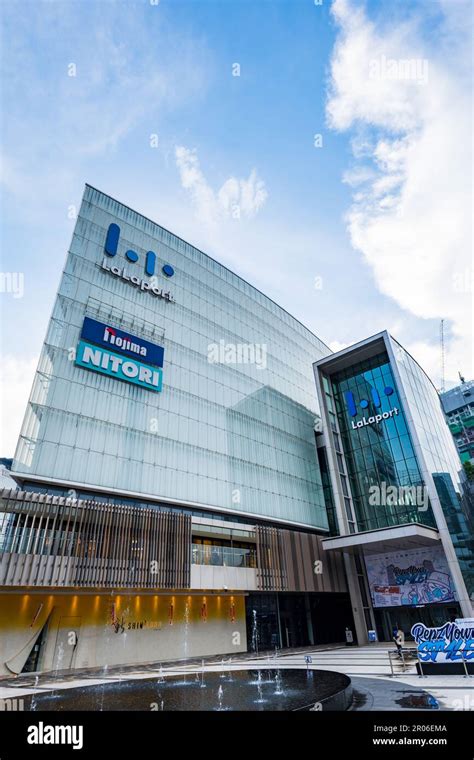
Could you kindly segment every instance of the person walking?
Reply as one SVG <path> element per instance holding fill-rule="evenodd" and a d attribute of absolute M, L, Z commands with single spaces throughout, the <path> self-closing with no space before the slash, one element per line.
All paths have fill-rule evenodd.
<path fill-rule="evenodd" d="M 393 631 L 393 640 L 397 648 L 398 657 L 402 658 L 402 650 L 405 643 L 405 638 L 404 633 L 401 628 L 400 629 L 397 623 Z"/>

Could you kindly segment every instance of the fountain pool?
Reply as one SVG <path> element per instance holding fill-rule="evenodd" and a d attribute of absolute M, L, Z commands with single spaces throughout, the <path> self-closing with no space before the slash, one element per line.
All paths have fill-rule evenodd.
<path fill-rule="evenodd" d="M 257 669 L 239 669 L 223 672 L 209 671 L 195 679 L 195 673 L 189 673 L 190 679 L 183 679 L 183 675 L 166 676 L 163 672 L 151 678 L 121 680 L 94 685 L 56 690 L 52 692 L 42 691 L 25 698 L 25 709 L 64 711 L 96 710 L 99 699 L 101 711 L 206 711 L 219 710 L 256 711 L 331 710 L 346 710 L 352 701 L 352 688 L 350 678 L 343 674 L 329 671 L 263 668 Z"/>

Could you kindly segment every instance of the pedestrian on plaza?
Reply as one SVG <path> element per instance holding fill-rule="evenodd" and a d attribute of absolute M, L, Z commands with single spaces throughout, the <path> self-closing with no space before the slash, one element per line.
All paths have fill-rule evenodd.
<path fill-rule="evenodd" d="M 405 637 L 403 631 L 399 627 L 397 623 L 393 631 L 393 640 L 397 648 L 398 656 L 402 659 L 402 650 L 405 643 Z"/>

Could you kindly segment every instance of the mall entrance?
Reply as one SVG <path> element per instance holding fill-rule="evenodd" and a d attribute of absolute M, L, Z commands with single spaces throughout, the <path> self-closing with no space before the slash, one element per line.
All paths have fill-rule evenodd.
<path fill-rule="evenodd" d="M 447 622 L 451 622 L 462 616 L 460 608 L 458 604 L 453 602 L 449 604 L 437 604 L 413 607 L 395 607 L 379 609 L 374 608 L 374 612 L 377 629 L 377 634 L 379 641 L 390 641 L 392 638 L 393 630 L 396 625 L 403 631 L 407 640 L 413 640 L 410 632 L 413 625 L 419 622 L 423 623 L 427 627 L 438 627 Z"/>
<path fill-rule="evenodd" d="M 344 593 L 283 593 L 250 593 L 246 598 L 247 640 L 248 651 L 252 652 L 272 650 L 276 648 L 295 648 L 327 643 L 345 642 L 345 632 L 346 626 L 355 632 L 349 595 Z"/>

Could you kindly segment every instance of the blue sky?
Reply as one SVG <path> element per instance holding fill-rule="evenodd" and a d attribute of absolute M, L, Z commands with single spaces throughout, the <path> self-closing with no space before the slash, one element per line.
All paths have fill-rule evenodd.
<path fill-rule="evenodd" d="M 277 301 L 335 349 L 387 328 L 413 353 L 439 386 L 439 318 L 445 318 L 447 343 L 447 385 L 455 383 L 458 369 L 471 376 L 471 237 L 464 218 L 471 191 L 469 168 L 469 4 L 455 0 L 425 0 L 417 2 L 326 0 L 319 6 L 312 0 L 161 1 L 155 6 L 148 1 L 80 0 L 7 2 L 1 4 L 2 48 L 2 271 L 24 273 L 24 297 L 2 292 L 2 394 L 6 401 L 2 455 L 12 454 L 74 223 L 70 207 L 79 207 L 85 181 L 148 216 L 221 261 Z M 369 64 L 409 58 L 428 62 L 429 78 L 419 81 L 366 76 Z M 241 210 L 238 220 L 229 211 L 233 203 Z M 314 147 L 314 134 L 322 134 L 322 147 Z M 158 147 L 150 147 L 150 135 L 158 135 Z M 240 65 L 240 76 L 233 76 L 233 64 Z"/>

